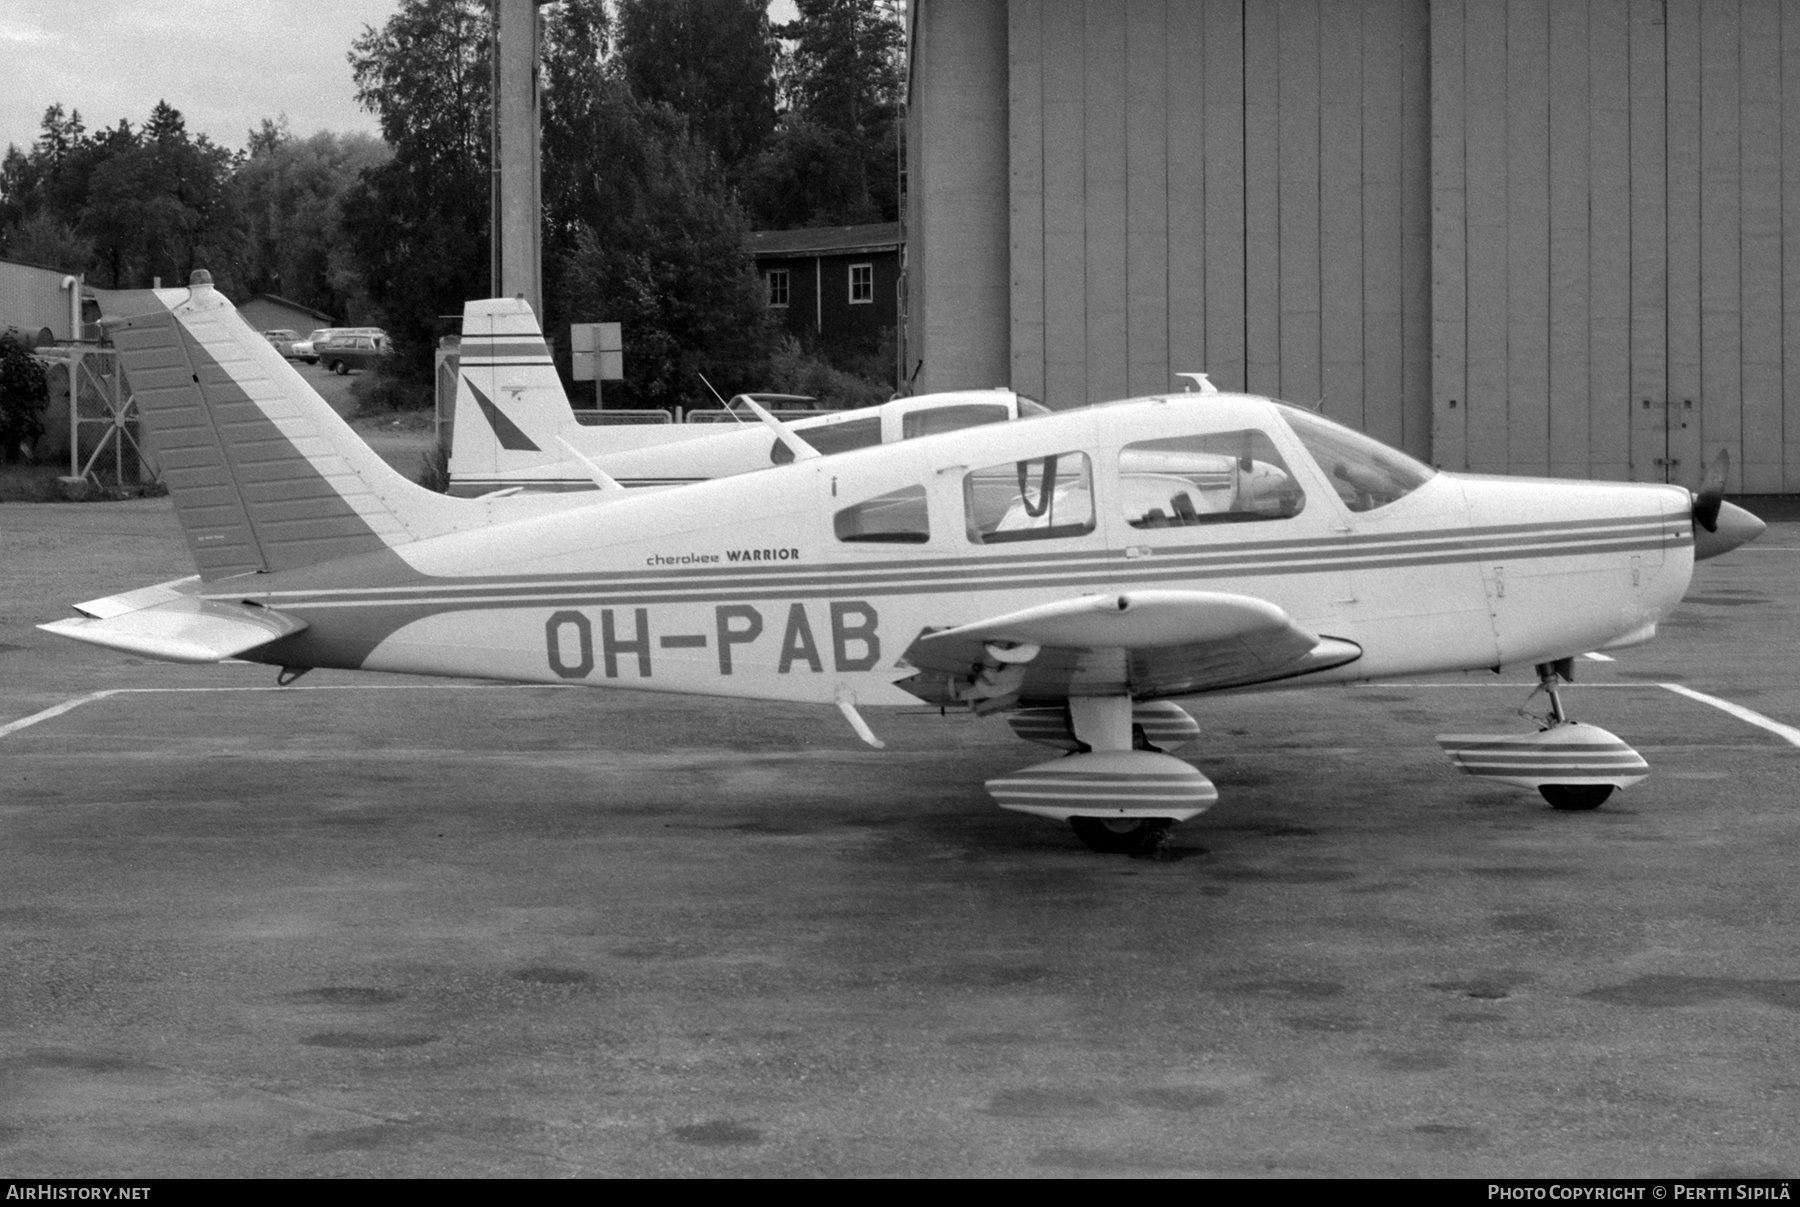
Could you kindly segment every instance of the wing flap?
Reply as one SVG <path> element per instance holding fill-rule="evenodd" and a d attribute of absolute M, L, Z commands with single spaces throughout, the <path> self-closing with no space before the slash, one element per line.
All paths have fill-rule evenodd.
<path fill-rule="evenodd" d="M 192 663 L 219 662 L 307 628 L 306 621 L 271 609 L 182 595 L 118 612 L 117 603 L 160 589 L 149 588 L 81 606 L 106 612 L 39 625 L 45 631 L 101 647 L 169 661 Z"/>

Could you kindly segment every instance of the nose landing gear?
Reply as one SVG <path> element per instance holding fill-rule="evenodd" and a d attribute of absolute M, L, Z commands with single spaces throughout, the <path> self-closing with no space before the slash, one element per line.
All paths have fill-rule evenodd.
<path fill-rule="evenodd" d="M 1467 774 L 1524 787 L 1536 788 L 1552 808 L 1562 811 L 1584 811 L 1598 808 L 1614 791 L 1642 781 L 1650 770 L 1641 755 L 1617 736 L 1601 728 L 1568 719 L 1559 693 L 1558 683 L 1572 681 L 1572 658 L 1536 666 L 1539 682 L 1531 697 L 1541 692 L 1549 698 L 1549 715 L 1537 717 L 1539 732 L 1525 735 L 1439 735 L 1437 740 L 1447 757 Z"/>

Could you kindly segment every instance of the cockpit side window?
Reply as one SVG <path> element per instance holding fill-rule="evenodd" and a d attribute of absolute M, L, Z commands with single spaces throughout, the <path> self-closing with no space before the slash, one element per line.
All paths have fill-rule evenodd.
<path fill-rule="evenodd" d="M 1004 405 L 988 404 L 962 404 L 925 408 L 905 414 L 902 418 L 902 439 L 910 439 L 1008 420 L 1008 410 Z"/>
<path fill-rule="evenodd" d="M 1427 482 L 1436 473 L 1432 468 L 1363 434 L 1312 413 L 1282 403 L 1281 414 L 1351 512 L 1368 512 L 1395 502 Z"/>
<path fill-rule="evenodd" d="M 1152 529 L 1250 521 L 1278 520 L 1299 514 L 1306 497 L 1265 432 L 1248 429 L 1143 441 L 1123 446 L 1119 460 L 1120 498 L 1126 520 L 1133 528 Z"/>
<path fill-rule="evenodd" d="M 880 420 L 877 416 L 834 424 L 814 426 L 796 430 L 795 434 L 824 456 L 881 444 Z M 773 444 L 770 454 L 771 463 L 779 465 L 791 463 L 795 457 L 786 444 L 778 439 Z"/>
<path fill-rule="evenodd" d="M 1068 452 L 991 466 L 971 471 L 963 480 L 969 541 L 977 545 L 1080 536 L 1094 531 L 1095 524 L 1090 461 L 1084 453 Z"/>
<path fill-rule="evenodd" d="M 924 486 L 908 486 L 875 497 L 835 512 L 834 530 L 838 541 L 850 542 L 923 544 L 929 540 L 929 522 L 927 496 Z"/>

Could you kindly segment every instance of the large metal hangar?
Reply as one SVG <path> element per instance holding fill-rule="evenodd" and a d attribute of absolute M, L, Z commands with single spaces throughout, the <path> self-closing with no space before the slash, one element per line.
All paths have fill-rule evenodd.
<path fill-rule="evenodd" d="M 1733 491 L 1800 492 L 1800 4 L 1775 0 L 916 0 L 910 9 L 905 369 L 920 390 L 1007 382 L 1058 407 L 1171 388 L 1174 373 L 1204 368 L 1219 385 L 1301 401 L 1448 469 L 1690 483 L 1720 448 L 1731 452 Z"/>

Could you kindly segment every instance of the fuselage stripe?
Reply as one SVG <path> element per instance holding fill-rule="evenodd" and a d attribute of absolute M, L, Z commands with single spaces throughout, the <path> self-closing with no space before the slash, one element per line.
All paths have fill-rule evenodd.
<path fill-rule="evenodd" d="M 1100 569 L 1137 561 L 1153 562 L 1159 567 L 1220 562 L 1256 566 L 1304 556 L 1317 563 L 1352 563 L 1374 556 L 1452 552 L 1466 556 L 1451 560 L 1483 560 L 1496 553 L 1527 553 L 1563 548 L 1572 553 L 1586 553 L 1609 541 L 1640 539 L 1660 544 L 1692 540 L 1684 522 L 1667 531 L 1661 521 L 1608 525 L 1625 531 L 1560 536 L 1555 544 L 1513 546 L 1419 533 L 1398 534 L 1374 545 L 1353 546 L 1340 538 L 1279 543 L 1248 543 L 1225 546 L 1188 546 L 1157 550 L 1150 557 L 1130 558 L 1115 550 L 1089 550 L 994 557 L 945 557 L 780 567 L 768 565 L 723 565 L 703 570 L 675 571 L 647 570 L 488 577 L 480 588 L 527 587 L 547 588 L 602 581 L 680 580 L 686 583 L 762 575 L 782 577 L 836 575 L 847 573 L 913 575 L 922 571 L 957 570 L 966 576 L 1003 574 L 1064 567 Z M 339 590 L 372 593 L 441 589 L 458 580 L 439 579 L 432 582 L 385 588 L 345 588 Z M 267 594 L 275 598 L 290 592 L 276 591 Z"/>
<path fill-rule="evenodd" d="M 800 599 L 859 594 L 909 595 L 958 588 L 965 590 L 1009 590 L 1079 586 L 1117 586 L 1233 578 L 1253 574 L 1283 575 L 1364 571 L 1397 567 L 1481 563 L 1503 556 L 1516 577 L 1529 577 L 1517 562 L 1661 549 L 1664 543 L 1659 536 L 1593 540 L 1584 544 L 1437 553 L 1374 550 L 1362 555 L 1298 558 L 1282 563 L 1249 563 L 1223 556 L 1181 564 L 1111 561 L 1064 567 L 1049 575 L 1043 566 L 979 568 L 957 563 L 950 571 L 921 578 L 919 567 L 893 571 L 848 565 L 787 570 L 766 567 L 750 572 L 758 577 L 698 571 L 632 581 L 637 575 L 594 575 L 575 581 L 470 582 L 439 578 L 399 587 L 235 592 L 213 588 L 205 596 L 220 599 L 259 598 L 283 608 L 454 605 L 462 606 L 704 601 L 725 603 L 778 597 Z"/>

